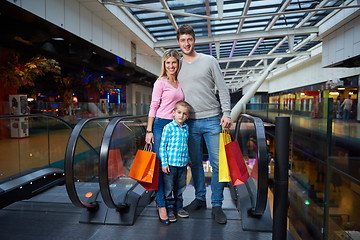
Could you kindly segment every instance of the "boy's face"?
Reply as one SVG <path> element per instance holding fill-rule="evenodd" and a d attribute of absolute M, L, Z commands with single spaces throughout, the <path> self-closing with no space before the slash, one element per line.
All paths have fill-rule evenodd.
<path fill-rule="evenodd" d="M 173 110 L 173 115 L 176 122 L 181 125 L 187 120 L 189 113 L 188 108 L 181 106 L 177 106 L 176 109 Z"/>

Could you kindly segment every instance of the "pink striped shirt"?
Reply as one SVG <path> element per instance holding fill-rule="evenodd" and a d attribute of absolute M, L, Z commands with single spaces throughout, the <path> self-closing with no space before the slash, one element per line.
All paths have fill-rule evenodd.
<path fill-rule="evenodd" d="M 179 83 L 178 84 L 178 88 L 174 88 L 168 81 L 167 78 L 163 77 L 156 80 L 154 84 L 152 95 L 151 105 L 150 106 L 149 117 L 157 117 L 165 119 L 173 119 L 172 111 L 176 103 L 181 100 L 184 100 L 184 96 L 183 92 Z"/>

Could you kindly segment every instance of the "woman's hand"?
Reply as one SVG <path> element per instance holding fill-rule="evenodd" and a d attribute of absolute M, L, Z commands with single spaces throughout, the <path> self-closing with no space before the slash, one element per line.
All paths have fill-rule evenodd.
<path fill-rule="evenodd" d="M 146 133 L 146 135 L 145 140 L 147 144 L 153 144 L 154 142 L 154 137 L 153 133 Z"/>

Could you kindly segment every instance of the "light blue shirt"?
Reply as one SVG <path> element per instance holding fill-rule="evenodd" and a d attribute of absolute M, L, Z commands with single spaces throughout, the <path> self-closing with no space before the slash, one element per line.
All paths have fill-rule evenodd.
<path fill-rule="evenodd" d="M 174 119 L 173 121 L 164 126 L 159 151 L 162 166 L 168 166 L 183 167 L 187 165 L 189 161 L 188 144 L 188 135 L 189 137 L 188 125 L 184 123 L 181 127 Z"/>

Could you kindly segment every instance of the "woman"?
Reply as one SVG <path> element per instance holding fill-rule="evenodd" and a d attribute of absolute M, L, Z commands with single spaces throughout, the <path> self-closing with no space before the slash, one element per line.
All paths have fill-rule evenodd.
<path fill-rule="evenodd" d="M 180 54 L 175 50 L 166 50 L 162 58 L 162 63 L 161 74 L 154 84 L 151 103 L 148 118 L 146 138 L 146 143 L 153 144 L 153 150 L 159 158 L 159 147 L 161 140 L 162 131 L 164 126 L 173 120 L 172 111 L 177 101 L 184 100 L 184 95 L 177 79 L 177 76 L 180 69 Z M 160 165 L 159 172 L 159 182 L 158 189 L 156 192 L 156 200 L 158 208 L 159 220 L 161 223 L 168 224 L 170 223 L 168 218 L 164 194 L 163 179 L 163 175 Z"/>

